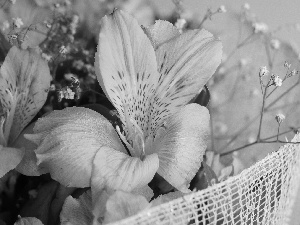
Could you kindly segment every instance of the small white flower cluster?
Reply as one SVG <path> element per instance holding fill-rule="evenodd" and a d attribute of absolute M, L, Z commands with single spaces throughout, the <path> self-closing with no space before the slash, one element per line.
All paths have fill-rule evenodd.
<path fill-rule="evenodd" d="M 259 77 L 262 77 L 269 74 L 269 71 L 266 66 L 262 66 L 261 68 L 260 66 Z"/>
<path fill-rule="evenodd" d="M 175 24 L 176 28 L 178 29 L 181 34 L 183 30 L 185 25 L 186 25 L 187 21 L 185 20 L 186 19 L 181 18 L 177 19 L 177 20 Z"/>
<path fill-rule="evenodd" d="M 278 87 L 282 86 L 282 82 L 283 82 L 281 78 L 277 75 L 274 75 L 274 73 L 271 77 L 272 82 L 271 85 L 276 85 L 274 86 Z"/>
<path fill-rule="evenodd" d="M 52 58 L 53 57 L 45 53 L 42 53 L 41 55 L 43 59 L 47 61 L 48 63 Z"/>
<path fill-rule="evenodd" d="M 244 3 L 243 8 L 245 10 L 250 10 L 250 6 L 249 3 Z"/>
<path fill-rule="evenodd" d="M 254 28 L 254 33 L 264 33 L 268 32 L 269 28 L 268 28 L 267 24 L 266 24 L 262 22 L 256 22 L 252 24 L 253 30 Z"/>
<path fill-rule="evenodd" d="M 58 99 L 59 103 L 62 99 L 66 98 L 64 99 L 74 99 L 75 94 L 76 93 L 72 91 L 69 87 L 66 87 L 62 89 L 63 90 L 58 91 Z"/>
<path fill-rule="evenodd" d="M 218 8 L 217 12 L 222 13 L 226 13 L 227 11 L 224 5 L 222 5 Z"/>
<path fill-rule="evenodd" d="M 18 18 L 12 18 L 13 22 L 13 25 L 17 28 L 19 28 L 23 26 L 24 24 L 21 18 L 17 17 Z"/>
<path fill-rule="evenodd" d="M 67 49 L 65 46 L 61 46 L 59 50 L 59 53 L 62 54 L 66 54 L 68 50 Z"/>
<path fill-rule="evenodd" d="M 79 16 L 77 15 L 73 15 L 72 21 L 70 25 L 70 29 L 72 34 L 74 35 L 76 32 L 76 30 L 78 26 L 79 20 Z"/>
<path fill-rule="evenodd" d="M 282 123 L 285 118 L 285 115 L 284 115 L 280 113 L 276 115 L 275 118 L 279 125 Z"/>

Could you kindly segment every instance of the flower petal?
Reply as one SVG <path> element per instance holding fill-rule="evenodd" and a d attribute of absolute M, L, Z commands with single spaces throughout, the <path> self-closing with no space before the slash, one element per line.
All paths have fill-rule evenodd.
<path fill-rule="evenodd" d="M 22 148 L 22 146 L 25 150 L 25 152 L 24 156 L 19 164 L 17 165 L 16 170 L 21 173 L 27 176 L 39 176 L 42 174 L 47 173 L 47 170 L 44 168 L 39 168 L 37 165 L 37 160 L 36 155 L 34 151 L 37 147 L 37 146 L 34 142 L 30 141 L 24 137 L 24 134 L 32 134 L 35 123 L 32 123 L 24 129 L 15 141 L 12 146 L 13 147 L 18 148 Z"/>
<path fill-rule="evenodd" d="M 5 123 L 4 134 L 9 146 L 13 142 L 24 128 L 33 118 L 45 103 L 50 85 L 51 78 L 49 68 L 46 62 L 36 53 L 32 50 L 21 50 L 16 47 L 12 47 L 7 55 L 1 68 L 0 77 L 0 100 L 5 110 L 8 110 L 8 116 Z"/>
<path fill-rule="evenodd" d="M 103 224 L 105 224 L 115 222 L 136 214 L 139 212 L 148 208 L 151 206 L 144 196 L 137 195 L 118 190 L 112 195 L 111 195 L 106 203 L 106 212 L 105 212 Z"/>
<path fill-rule="evenodd" d="M 16 225 L 43 225 L 43 223 L 38 219 L 34 217 L 26 217 L 22 218 L 19 218 L 17 222 L 13 224 Z"/>
<path fill-rule="evenodd" d="M 95 155 L 102 146 L 108 146 L 125 153 L 126 151 L 112 125 L 100 114 L 92 110 L 79 107 L 72 107 L 50 113 L 49 115 L 38 120 L 34 128 L 35 134 L 25 136 L 39 144 L 39 146 L 35 151 L 38 161 L 38 165 L 42 168 L 46 168 L 50 173 L 52 178 L 66 186 L 79 187 L 86 187 L 90 186 L 90 180 L 92 172 L 92 166 Z"/>
<path fill-rule="evenodd" d="M 147 36 L 134 18 L 125 12 L 116 9 L 112 14 L 103 18 L 101 22 L 101 30 L 99 36 L 99 42 L 95 62 L 95 67 L 99 83 L 112 103 L 117 109 L 123 124 L 126 124 L 126 118 L 125 110 L 129 117 L 133 118 L 144 132 L 148 127 L 149 118 L 146 117 L 151 108 L 150 101 L 151 100 L 158 81 L 159 75 L 157 71 L 157 64 L 154 50 Z"/>
<path fill-rule="evenodd" d="M 2 177 L 8 172 L 13 169 L 19 164 L 22 159 L 22 158 L 24 155 L 24 149 L 5 147 L 1 145 L 0 146 L 0 178 Z"/>
<path fill-rule="evenodd" d="M 141 188 L 148 184 L 153 178 L 159 166 L 159 162 L 157 154 L 148 155 L 142 160 L 136 157 L 132 157 L 128 155 L 121 152 L 108 147 L 102 147 L 97 153 L 94 160 L 93 164 L 92 183 L 92 191 L 98 196 L 101 191 L 105 187 L 112 189 L 119 189 L 125 191 L 131 192 L 132 190 Z"/>
<path fill-rule="evenodd" d="M 171 23 L 167 21 L 161 20 L 156 20 L 154 25 L 152 25 L 148 27 L 142 28 L 145 30 L 144 31 L 150 40 L 154 48 L 155 49 L 156 49 L 160 46 L 166 42 L 170 41 L 170 40 L 179 36 L 180 36 L 180 33 L 176 27 Z"/>
<path fill-rule="evenodd" d="M 188 187 L 190 182 L 200 168 L 204 153 L 207 146 L 207 138 L 209 134 L 209 113 L 207 109 L 197 104 L 189 104 L 173 115 L 167 120 L 165 125 L 166 129 L 159 136 L 155 138 L 154 148 L 158 154 L 159 160 L 159 167 L 158 172 L 163 178 L 180 191 L 185 193 L 189 192 Z"/>
<path fill-rule="evenodd" d="M 78 198 L 80 199 L 76 199 L 71 196 L 67 197 L 63 206 L 62 209 L 60 216 L 60 221 L 62 225 L 66 225 L 70 224 L 75 225 L 88 225 L 92 224 L 93 219 L 92 210 L 92 201 L 91 194 L 89 191 L 84 193 Z"/>
<path fill-rule="evenodd" d="M 186 104 L 199 93 L 205 84 L 215 72 L 221 61 L 222 53 L 222 46 L 220 41 L 214 38 L 212 34 L 205 30 L 193 30 L 183 33 L 178 37 L 163 44 L 156 50 L 156 54 L 158 65 L 158 70 L 160 73 L 160 78 L 157 86 L 155 98 L 156 100 L 153 105 L 153 109 L 150 117 L 152 118 L 151 125 L 153 134 L 155 134 L 166 118 Z"/>

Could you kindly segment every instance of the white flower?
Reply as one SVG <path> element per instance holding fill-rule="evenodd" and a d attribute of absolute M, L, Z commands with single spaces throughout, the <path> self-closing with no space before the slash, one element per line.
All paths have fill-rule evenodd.
<path fill-rule="evenodd" d="M 70 29 L 72 34 L 74 35 L 76 32 L 76 31 L 78 24 L 79 20 L 79 16 L 78 15 L 74 15 L 72 19 L 72 21 L 70 25 Z"/>
<path fill-rule="evenodd" d="M 256 22 L 258 23 L 253 23 L 252 25 L 254 29 L 254 32 L 257 33 L 265 33 L 267 32 L 269 28 L 268 28 L 267 24 L 266 24 L 262 22 Z"/>
<path fill-rule="evenodd" d="M 283 79 L 279 78 L 279 76 L 275 76 L 273 82 L 274 80 L 274 84 L 277 88 L 278 87 L 282 86 L 282 80 Z"/>
<path fill-rule="evenodd" d="M 260 66 L 259 76 L 262 77 L 268 74 L 269 72 L 269 71 L 266 66 L 262 66 L 261 68 Z"/>
<path fill-rule="evenodd" d="M 99 83 L 106 95 L 117 110 L 122 123 L 115 129 L 105 117 L 93 110 L 80 107 L 71 107 L 53 112 L 39 120 L 35 125 L 34 134 L 25 136 L 40 145 L 35 151 L 41 165 L 46 165 L 52 177 L 67 186 L 78 187 L 87 187 L 92 186 L 94 193 L 100 193 L 104 186 L 125 191 L 132 191 L 143 187 L 148 184 L 156 173 L 160 175 L 175 188 L 183 192 L 189 192 L 188 185 L 200 167 L 207 144 L 207 137 L 209 133 L 209 114 L 207 109 L 197 104 L 188 104 L 214 73 L 220 63 L 222 54 L 220 41 L 204 30 L 191 30 L 181 35 L 173 25 L 165 21 L 158 21 L 152 26 L 143 30 L 135 19 L 128 14 L 116 9 L 112 14 L 104 17 L 101 22 L 101 28 L 98 47 L 95 59 L 95 68 Z M 45 140 L 51 140 L 51 145 L 46 144 Z M 44 128 L 50 132 L 44 132 Z"/>
<path fill-rule="evenodd" d="M 224 13 L 227 12 L 227 11 L 224 5 L 221 5 L 218 9 L 219 14 L 220 13 Z"/>
<path fill-rule="evenodd" d="M 276 39 L 272 39 L 270 43 L 272 48 L 276 50 L 278 50 L 279 49 L 281 44 L 280 41 Z"/>
<path fill-rule="evenodd" d="M 11 3 L 14 4 L 16 3 L 16 0 L 10 0 Z"/>
<path fill-rule="evenodd" d="M 74 92 L 68 87 L 67 87 L 64 93 L 65 100 L 66 99 L 74 99 L 75 93 L 76 92 Z"/>
<path fill-rule="evenodd" d="M 65 46 L 61 46 L 59 50 L 59 53 L 64 54 L 68 53 L 67 52 L 67 48 Z"/>
<path fill-rule="evenodd" d="M 19 28 L 24 25 L 24 24 L 21 18 L 18 17 L 16 18 L 11 19 L 13 20 L 13 23 L 15 27 Z"/>
<path fill-rule="evenodd" d="M 52 58 L 53 57 L 45 53 L 42 53 L 41 55 L 43 59 L 44 59 L 49 62 Z"/>
<path fill-rule="evenodd" d="M 182 32 L 182 30 L 187 22 L 185 19 L 181 18 L 177 20 L 175 24 L 176 28 L 181 32 Z"/>
<path fill-rule="evenodd" d="M 244 3 L 243 7 L 245 10 L 249 10 L 250 9 L 250 5 L 248 3 Z"/>
<path fill-rule="evenodd" d="M 285 119 L 285 115 L 284 115 L 280 113 L 276 115 L 275 118 L 279 125 L 280 124 L 281 124 L 284 119 Z"/>

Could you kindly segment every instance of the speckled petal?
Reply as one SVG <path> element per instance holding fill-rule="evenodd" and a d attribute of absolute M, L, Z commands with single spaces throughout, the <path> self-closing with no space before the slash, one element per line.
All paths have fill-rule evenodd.
<path fill-rule="evenodd" d="M 37 158 L 39 167 L 47 169 L 50 173 L 52 178 L 57 181 L 66 186 L 77 187 L 89 187 L 91 178 L 93 161 L 96 153 L 100 150 L 102 146 L 107 146 L 116 149 L 115 151 L 121 151 L 127 153 L 112 125 L 101 114 L 89 109 L 78 107 L 72 107 L 62 110 L 54 111 L 47 116 L 39 119 L 34 128 L 34 134 L 27 134 L 26 138 L 33 140 L 40 145 L 35 151 Z"/>
<path fill-rule="evenodd" d="M 188 103 L 195 95 L 199 93 L 205 84 L 215 72 L 221 61 L 222 53 L 222 47 L 221 43 L 218 39 L 214 38 L 212 34 L 205 30 L 191 30 L 186 32 L 185 32 L 178 37 L 167 42 L 158 47 L 156 51 L 156 55 L 158 64 L 158 70 L 160 73 L 160 78 L 157 87 L 153 105 L 153 109 L 151 112 L 150 118 L 152 118 L 150 126 L 153 134 L 155 134 L 157 130 L 170 115 Z"/>
<path fill-rule="evenodd" d="M 19 164 L 22 159 L 22 158 L 24 155 L 24 150 L 22 149 L 6 147 L 3 147 L 1 144 L 0 146 L 0 178 L 2 177 L 8 172 L 13 169 Z"/>
<path fill-rule="evenodd" d="M 158 154 L 159 160 L 159 165 L 158 174 L 161 176 L 178 190 L 185 193 L 189 192 L 188 188 L 190 182 L 200 168 L 204 153 L 207 146 L 207 140 L 209 133 L 209 113 L 207 109 L 197 104 L 189 104 L 173 115 L 166 121 L 165 130 L 159 134 L 155 139 L 154 148 Z"/>
<path fill-rule="evenodd" d="M 131 192 L 132 190 L 141 188 L 147 185 L 153 178 L 159 166 L 159 162 L 158 157 L 156 153 L 148 155 L 142 160 L 136 157 L 132 157 L 128 155 L 108 147 L 102 147 L 97 153 L 94 160 L 93 164 L 92 183 L 92 189 L 97 196 L 96 192 L 101 192 L 104 187 L 112 189 L 118 189 Z"/>
<path fill-rule="evenodd" d="M 8 110 L 8 115 L 5 122 L 4 135 L 8 145 L 12 144 L 13 142 L 24 128 L 33 118 L 45 103 L 50 85 L 51 75 L 47 63 L 33 50 L 21 50 L 14 46 L 10 50 L 1 68 L 0 77 L 0 100 L 5 111 Z"/>
<path fill-rule="evenodd" d="M 171 23 L 167 21 L 161 20 L 156 20 L 154 25 L 152 25 L 148 27 L 144 27 L 144 31 L 150 40 L 154 48 L 155 49 L 156 49 L 163 44 L 179 36 L 180 36 L 180 34 L 177 28 Z"/>
<path fill-rule="evenodd" d="M 149 117 L 146 116 L 151 108 L 150 101 L 152 98 L 158 81 L 159 75 L 157 71 L 157 64 L 154 50 L 147 36 L 134 18 L 128 14 L 120 10 L 115 10 L 112 14 L 104 17 L 101 21 L 101 30 L 99 36 L 99 42 L 95 59 L 95 67 L 99 83 L 104 91 L 118 111 L 122 122 L 126 125 L 126 120 L 124 111 L 126 111 L 130 117 L 134 118 L 139 126 L 144 132 L 148 125 Z M 126 104 L 127 108 L 123 109 Z"/>

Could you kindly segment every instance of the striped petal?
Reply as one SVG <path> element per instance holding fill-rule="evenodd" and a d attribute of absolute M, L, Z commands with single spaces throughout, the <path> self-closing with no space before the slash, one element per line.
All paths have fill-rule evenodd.
<path fill-rule="evenodd" d="M 139 127 L 144 131 L 147 130 L 149 118 L 147 115 L 151 108 L 150 102 L 153 96 L 158 81 L 159 75 L 157 71 L 157 65 L 154 50 L 149 39 L 138 24 L 136 20 L 128 14 L 119 10 L 115 10 L 112 14 L 104 17 L 101 22 L 101 30 L 99 36 L 99 42 L 96 55 L 95 66 L 99 83 L 106 94 L 117 109 L 126 132 L 126 123 L 130 122 L 129 118 L 134 119 Z"/>
<path fill-rule="evenodd" d="M 3 107 L 7 114 L 4 130 L 4 139 L 8 142 L 5 144 L 9 145 L 12 144 L 17 137 L 24 128 L 34 117 L 45 103 L 50 85 L 51 77 L 47 63 L 36 53 L 32 50 L 21 50 L 16 47 L 12 47 L 5 59 L 0 72 L 0 100 Z"/>
<path fill-rule="evenodd" d="M 118 151 L 126 152 L 117 134 L 109 121 L 100 114 L 92 110 L 79 107 L 72 107 L 50 113 L 49 115 L 38 120 L 34 128 L 34 134 L 29 134 L 25 137 L 40 145 L 35 151 L 39 167 L 47 169 L 50 173 L 52 178 L 66 186 L 79 187 L 86 187 L 90 186 L 90 182 L 93 162 L 95 156 L 102 146 L 107 146 L 115 149 Z"/>
<path fill-rule="evenodd" d="M 207 146 L 207 138 L 209 134 L 209 113 L 207 109 L 197 104 L 189 104 L 173 115 L 166 120 L 165 128 L 161 128 L 160 134 L 155 138 L 154 147 L 155 151 L 158 153 L 159 161 L 159 165 L 158 174 L 161 176 L 178 190 L 185 193 L 189 192 L 188 188 L 190 182 L 200 168 L 204 153 Z"/>
<path fill-rule="evenodd" d="M 152 133 L 155 134 L 157 130 L 170 115 L 186 104 L 199 93 L 205 84 L 215 72 L 221 61 L 222 51 L 222 46 L 220 41 L 214 38 L 212 34 L 205 30 L 193 30 L 183 33 L 179 37 L 174 38 L 158 47 L 156 53 L 159 73 L 160 71 L 160 76 L 155 93 L 153 108 L 150 116 Z"/>
<path fill-rule="evenodd" d="M 135 191 L 147 185 L 153 178 L 159 166 L 159 162 L 157 154 L 148 155 L 142 160 L 136 157 L 132 157 L 128 155 L 108 147 L 102 147 L 97 153 L 94 160 L 93 164 L 92 187 L 93 195 L 99 195 L 96 193 L 101 193 L 104 187 L 111 189 L 117 189 L 130 192 L 134 190 Z"/>

